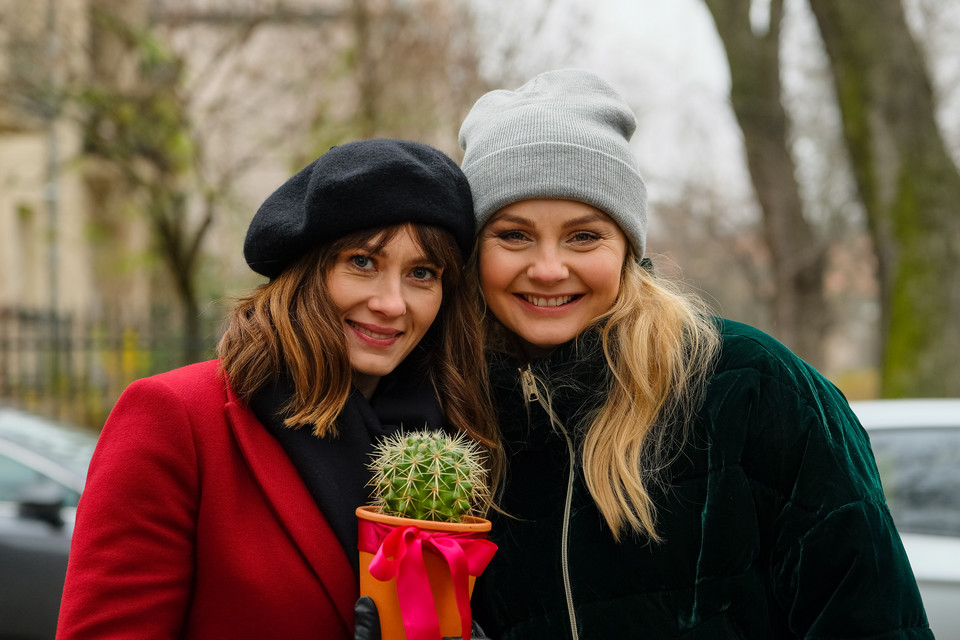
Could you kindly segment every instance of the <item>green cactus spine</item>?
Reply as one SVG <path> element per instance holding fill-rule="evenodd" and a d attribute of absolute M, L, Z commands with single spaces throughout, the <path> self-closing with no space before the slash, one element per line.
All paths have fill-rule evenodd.
<path fill-rule="evenodd" d="M 460 522 L 464 515 L 473 515 L 478 507 L 484 504 L 488 493 L 482 451 L 477 444 L 462 434 L 453 436 L 440 431 L 421 430 L 416 432 L 398 433 L 383 439 L 375 449 L 373 460 L 369 466 L 374 475 L 371 481 L 377 504 L 385 514 L 423 520 Z"/>

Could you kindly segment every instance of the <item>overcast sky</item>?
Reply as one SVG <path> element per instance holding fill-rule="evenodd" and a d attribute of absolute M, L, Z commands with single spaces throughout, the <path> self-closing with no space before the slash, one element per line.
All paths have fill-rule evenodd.
<path fill-rule="evenodd" d="M 553 0 L 551 19 L 516 62 L 529 76 L 553 66 L 574 66 L 589 69 L 611 82 L 635 108 L 639 124 L 633 141 L 652 199 L 673 197 L 675 191 L 695 181 L 702 188 L 726 192 L 734 201 L 742 201 L 748 191 L 739 132 L 729 106 L 729 75 L 725 56 L 711 17 L 701 0 Z M 533 8 L 542 7 L 544 0 L 526 0 Z"/>
<path fill-rule="evenodd" d="M 588 68 L 610 81 L 634 107 L 640 123 L 633 142 L 653 199 L 672 199 L 679 190 L 691 187 L 720 194 L 730 210 L 749 211 L 751 191 L 745 166 L 739 128 L 729 105 L 729 75 L 724 50 L 703 0 L 514 0 L 506 21 L 500 3 L 474 0 L 484 7 L 504 41 L 521 40 L 524 48 L 508 57 L 498 57 L 496 35 L 485 46 L 492 64 L 508 66 L 517 74 L 516 84 L 538 72 L 560 66 Z M 838 136 L 838 124 L 818 33 L 805 1 L 786 0 L 783 53 L 785 102 L 791 105 L 792 116 L 814 136 Z M 942 128 L 960 158 L 960 3 L 954 0 L 907 0 L 907 16 L 933 64 L 934 82 L 940 90 Z M 817 183 L 830 172 L 816 155 L 824 152 L 822 139 L 808 145 L 801 139 L 797 148 L 800 174 Z M 757 28 L 765 21 L 768 0 L 754 0 L 752 17 Z M 549 20 L 537 30 L 534 25 L 549 5 Z"/>

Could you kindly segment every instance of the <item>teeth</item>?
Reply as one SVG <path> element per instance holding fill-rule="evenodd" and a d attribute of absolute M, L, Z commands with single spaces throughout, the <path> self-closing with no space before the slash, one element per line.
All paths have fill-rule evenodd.
<path fill-rule="evenodd" d="M 569 303 L 575 296 L 570 295 L 548 298 L 525 295 L 525 300 L 536 306 L 547 306 L 551 307 L 560 306 Z"/>
<path fill-rule="evenodd" d="M 373 332 L 365 328 L 355 324 L 351 325 L 358 331 L 373 338 L 378 339 L 387 339 L 395 337 L 396 334 L 382 334 Z"/>

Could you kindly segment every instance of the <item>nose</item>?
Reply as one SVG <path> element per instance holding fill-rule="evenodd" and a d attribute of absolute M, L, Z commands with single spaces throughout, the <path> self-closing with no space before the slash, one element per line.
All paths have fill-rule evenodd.
<path fill-rule="evenodd" d="M 368 307 L 373 311 L 387 317 L 395 317 L 403 315 L 406 310 L 406 301 L 403 294 L 402 282 L 400 276 L 386 275 L 378 281 L 376 289 L 368 300 Z"/>
<path fill-rule="evenodd" d="M 566 279 L 569 273 L 566 265 L 558 251 L 554 248 L 545 246 L 540 249 L 535 256 L 533 261 L 528 268 L 527 273 L 528 277 L 532 280 L 547 283 L 557 282 Z"/>

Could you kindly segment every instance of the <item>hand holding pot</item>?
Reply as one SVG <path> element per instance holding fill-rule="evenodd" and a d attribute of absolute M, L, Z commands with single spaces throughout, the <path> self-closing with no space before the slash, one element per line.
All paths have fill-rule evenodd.
<path fill-rule="evenodd" d="M 381 640 L 379 616 L 374 602 L 369 596 L 361 596 L 355 604 L 355 633 L 354 640 Z M 472 620 L 472 627 L 471 640 L 489 640 L 476 622 Z M 442 640 L 459 640 L 455 638 L 445 638 Z"/>

